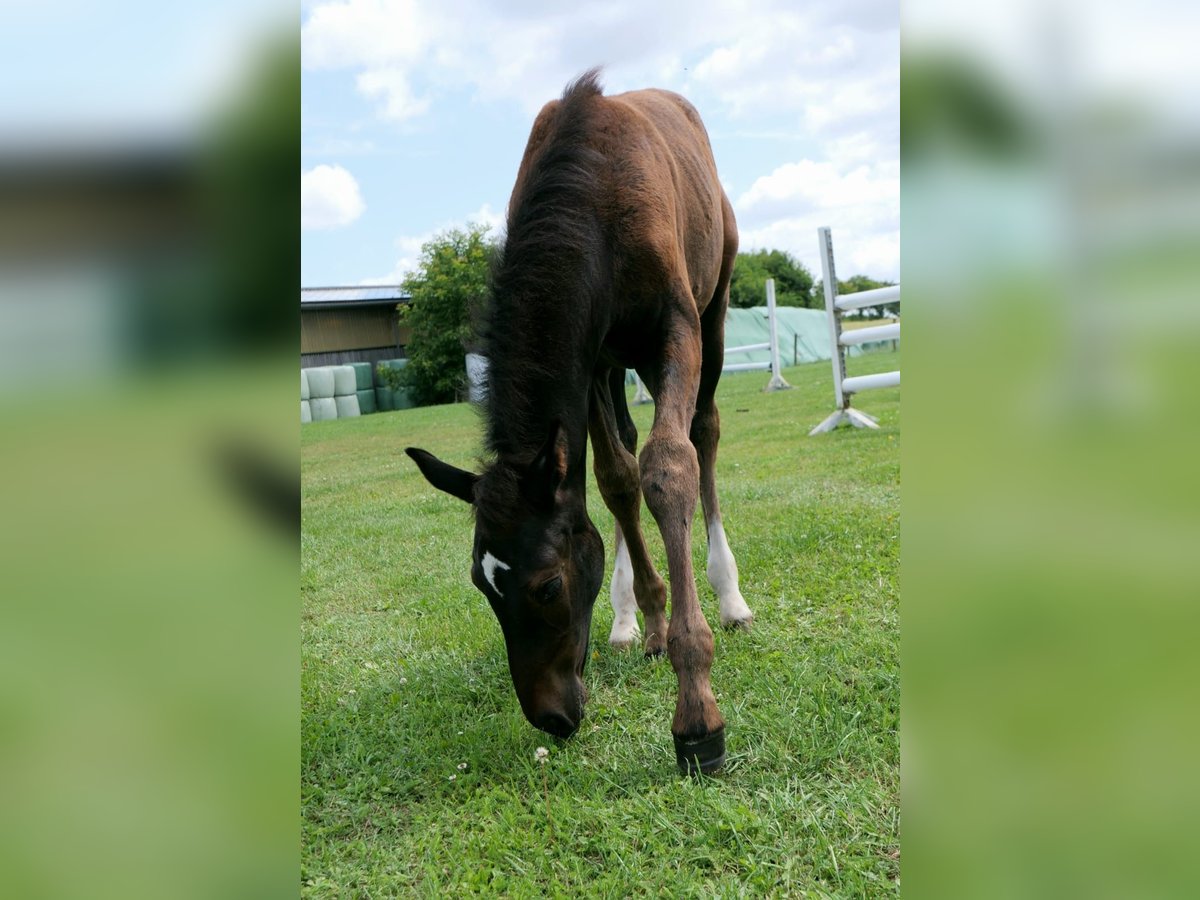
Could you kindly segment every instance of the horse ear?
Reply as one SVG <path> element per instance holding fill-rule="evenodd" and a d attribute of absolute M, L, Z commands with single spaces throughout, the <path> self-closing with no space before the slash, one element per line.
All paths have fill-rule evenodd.
<path fill-rule="evenodd" d="M 560 422 L 556 420 L 551 423 L 548 438 L 530 466 L 523 483 L 532 500 L 543 505 L 552 506 L 557 489 L 565 479 L 567 471 L 567 441 Z"/>
<path fill-rule="evenodd" d="M 479 479 L 477 475 L 444 462 L 426 451 L 417 448 L 409 447 L 405 451 L 414 461 L 428 482 L 436 488 L 469 503 L 474 503 L 474 488 Z"/>

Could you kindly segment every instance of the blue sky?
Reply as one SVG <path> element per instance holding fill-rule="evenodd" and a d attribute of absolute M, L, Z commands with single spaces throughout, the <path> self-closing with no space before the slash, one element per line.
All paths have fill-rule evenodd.
<path fill-rule="evenodd" d="M 860 274 L 899 280 L 899 9 L 895 0 L 819 0 L 802 6 L 793 2 L 695 2 L 562 4 L 529 0 L 339 0 L 302 4 L 302 285 L 307 286 L 397 283 L 418 258 L 420 245 L 438 231 L 470 221 L 489 223 L 498 231 L 535 112 L 583 69 L 600 64 L 607 94 L 649 86 L 675 89 L 696 104 L 708 128 L 720 174 L 737 213 L 743 249 L 786 249 L 817 273 L 816 227 L 832 227 L 840 277 Z"/>

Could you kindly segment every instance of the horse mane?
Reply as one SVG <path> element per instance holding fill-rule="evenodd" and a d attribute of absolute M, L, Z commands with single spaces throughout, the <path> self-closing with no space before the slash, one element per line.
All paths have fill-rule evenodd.
<path fill-rule="evenodd" d="M 604 157 L 593 147 L 591 123 L 594 100 L 602 96 L 598 69 L 589 70 L 567 86 L 542 141 L 527 159 L 509 204 L 505 242 L 493 258 L 490 297 L 479 326 L 481 342 L 489 361 L 488 387 L 484 408 L 487 452 L 516 463 L 528 463 L 547 438 L 547 422 L 575 405 L 564 396 L 564 377 L 584 363 L 581 351 L 598 292 L 604 290 L 607 260 L 594 208 L 600 190 L 599 169 Z M 505 490 L 496 484 L 502 494 L 512 492 L 511 479 L 505 479 Z"/>

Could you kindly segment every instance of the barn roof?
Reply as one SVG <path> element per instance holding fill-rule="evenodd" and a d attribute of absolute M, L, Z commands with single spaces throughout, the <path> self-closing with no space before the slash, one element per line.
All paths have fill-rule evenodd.
<path fill-rule="evenodd" d="M 328 287 L 301 288 L 301 308 L 331 308 L 357 306 L 393 305 L 409 301 L 410 295 L 400 287 L 395 285 L 380 286 Z"/>

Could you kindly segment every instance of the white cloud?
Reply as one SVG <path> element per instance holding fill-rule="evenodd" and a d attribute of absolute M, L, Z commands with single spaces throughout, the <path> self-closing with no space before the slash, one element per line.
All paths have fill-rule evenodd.
<path fill-rule="evenodd" d="M 485 203 L 478 210 L 459 219 L 447 222 L 437 228 L 416 236 L 399 236 L 393 243 L 400 254 L 391 270 L 385 275 L 363 279 L 360 283 L 364 285 L 393 285 L 401 283 L 406 275 L 417 270 L 420 258 L 421 248 L 438 233 L 452 229 L 463 229 L 469 224 L 490 226 L 489 238 L 502 237 L 504 226 L 504 216 L 492 209 L 490 204 Z"/>
<path fill-rule="evenodd" d="M 895 210 L 899 199 L 899 170 L 895 164 L 859 165 L 842 174 L 831 162 L 803 161 L 781 165 L 768 175 L 760 177 L 735 201 L 735 210 L 739 215 L 759 219 L 813 211 L 868 210 Z"/>
<path fill-rule="evenodd" d="M 307 229 L 327 229 L 345 226 L 357 219 L 365 209 L 358 183 L 350 173 L 340 166 L 322 164 L 307 172 L 303 172 L 301 178 L 301 227 Z"/>
<path fill-rule="evenodd" d="M 500 4 L 485 0 L 315 0 L 302 14 L 302 57 L 305 70 L 343 70 L 379 121 L 408 123 L 452 106 L 462 116 L 465 102 L 529 116 L 587 66 L 603 64 L 606 94 L 654 84 L 681 92 L 701 110 L 718 153 L 725 183 L 737 211 L 743 249 L 785 248 L 818 272 L 815 230 L 825 224 L 833 228 L 840 273 L 899 279 L 899 6 L 896 0 L 814 0 L 799 6 L 789 0 L 669 0 L 654 4 L 629 0 L 571 6 L 547 0 L 521 0 Z M 368 283 L 394 283 L 417 264 L 421 244 L 438 231 L 473 218 L 499 225 L 502 217 L 484 206 L 478 213 L 413 236 L 428 223 L 417 221 L 395 243 L 397 258 L 389 273 Z M 499 190 L 486 187 L 477 196 L 495 197 Z"/>
<path fill-rule="evenodd" d="M 816 247 L 816 230 L 827 225 L 832 229 L 840 278 L 859 273 L 887 280 L 899 279 L 899 163 L 861 163 L 841 172 L 833 163 L 804 160 L 783 165 L 757 180 L 734 201 L 743 250 L 783 248 L 805 263 L 816 275 L 820 270 Z"/>
<path fill-rule="evenodd" d="M 403 121 L 420 115 L 427 111 L 431 102 L 428 97 L 418 98 L 414 94 L 408 78 L 403 70 L 395 68 L 385 68 L 365 71 L 359 74 L 356 80 L 356 84 L 360 92 L 371 98 L 380 98 L 384 101 L 379 111 L 384 118 L 396 121 Z"/>
<path fill-rule="evenodd" d="M 560 92 L 564 83 L 589 65 L 603 64 L 611 87 L 618 90 L 654 84 L 680 89 L 701 88 L 735 112 L 764 109 L 785 110 L 796 101 L 810 102 L 830 95 L 829 73 L 873 70 L 894 72 L 898 62 L 897 13 L 895 0 L 866 0 L 850 5 L 816 2 L 800 11 L 788 0 L 749 2 L 697 0 L 649 4 L 636 0 L 574 6 L 536 0 L 502 5 L 486 0 L 443 0 L 437 4 L 405 0 L 333 0 L 314 4 L 301 29 L 302 62 L 306 70 L 348 68 L 370 75 L 358 82 L 359 91 L 387 95 L 380 114 L 395 119 L 398 109 L 414 116 L 430 107 L 410 100 L 464 87 L 481 100 L 508 100 L 531 112 Z M 392 100 L 391 84 L 403 83 L 400 100 Z"/>

